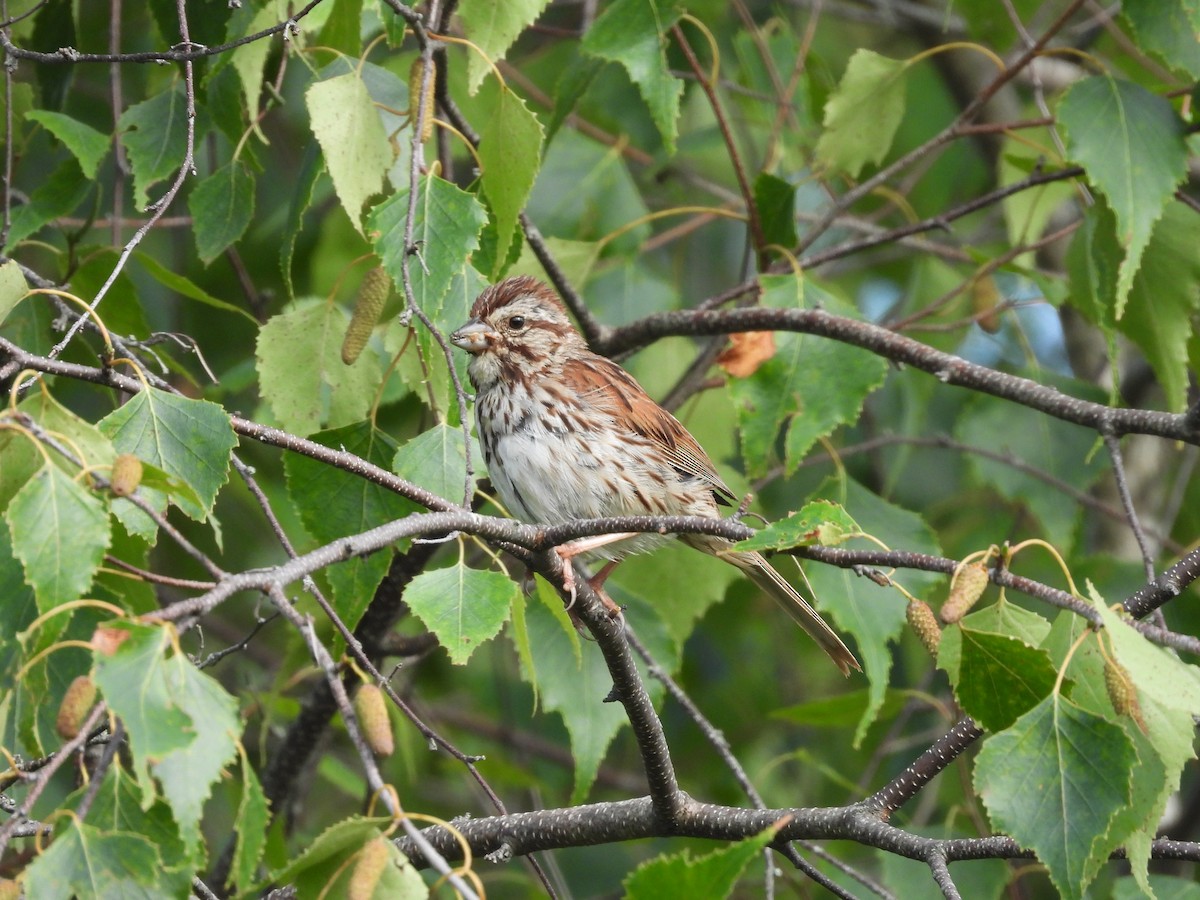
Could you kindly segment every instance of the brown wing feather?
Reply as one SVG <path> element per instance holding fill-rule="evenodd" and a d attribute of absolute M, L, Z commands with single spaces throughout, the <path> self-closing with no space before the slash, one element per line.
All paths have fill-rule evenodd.
<path fill-rule="evenodd" d="M 578 396 L 587 396 L 589 401 L 627 425 L 636 433 L 654 440 L 666 452 L 674 468 L 684 474 L 698 478 L 709 486 L 720 501 L 736 501 L 736 496 L 723 482 L 705 451 L 681 423 L 652 399 L 632 376 L 611 360 L 593 353 L 579 359 L 569 361 L 563 371 L 563 380 L 576 391 Z"/>

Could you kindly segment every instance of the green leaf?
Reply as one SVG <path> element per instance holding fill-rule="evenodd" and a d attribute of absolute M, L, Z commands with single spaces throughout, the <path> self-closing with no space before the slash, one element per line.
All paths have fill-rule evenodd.
<path fill-rule="evenodd" d="M 74 4 L 69 0 L 49 0 L 44 6 L 31 8 L 29 12 L 38 11 L 33 23 L 32 46 L 49 48 L 78 47 Z M 49 62 L 34 62 L 34 70 L 41 94 L 41 105 L 49 109 L 60 109 L 63 105 L 72 80 L 74 65 Z"/>
<path fill-rule="evenodd" d="M 0 509 L 7 509 L 12 499 L 45 464 L 45 458 L 38 449 L 36 442 L 26 435 L 11 429 L 0 429 Z"/>
<path fill-rule="evenodd" d="M 531 214 L 545 235 L 569 235 L 576 241 L 596 241 L 650 212 L 622 155 L 568 128 L 547 149 L 530 201 Z M 610 252 L 634 254 L 651 233 L 649 225 L 644 223 L 606 244 Z"/>
<path fill-rule="evenodd" d="M 164 670 L 173 702 L 190 717 L 192 724 L 187 731 L 191 739 L 187 745 L 163 756 L 152 767 L 183 836 L 189 843 L 200 844 L 200 823 L 204 805 L 226 765 L 235 756 L 237 736 L 241 729 L 236 700 L 226 692 L 216 680 L 202 673 L 180 652 L 165 662 Z"/>
<path fill-rule="evenodd" d="M 280 247 L 280 266 L 289 297 L 296 297 L 292 274 L 292 266 L 297 238 L 302 228 L 304 215 L 311 205 L 317 181 L 323 169 L 322 157 L 316 145 L 310 144 L 305 150 L 296 185 L 290 199 L 284 236 Z"/>
<path fill-rule="evenodd" d="M 774 710 L 771 715 L 776 718 L 799 725 L 828 729 L 840 729 L 855 726 L 874 701 L 869 691 L 865 689 L 843 693 Z M 882 705 L 876 715 L 882 721 L 890 721 L 901 714 L 910 702 L 928 699 L 919 692 L 892 688 L 887 691 Z"/>
<path fill-rule="evenodd" d="M 1031 646 L 1039 646 L 1046 638 L 1051 628 L 1050 623 L 1042 616 L 1018 606 L 1001 595 L 996 603 L 971 613 L 963 622 L 976 630 L 1008 635 L 1019 639 Z"/>
<path fill-rule="evenodd" d="M 831 547 L 862 534 L 861 529 L 841 506 L 829 500 L 818 500 L 806 504 L 801 510 L 759 531 L 754 537 L 738 542 L 734 548 L 738 550 L 780 550 L 817 544 Z"/>
<path fill-rule="evenodd" d="M 461 501 L 464 489 L 466 453 L 463 429 L 442 422 L 405 443 L 397 452 L 392 463 L 393 470 L 406 479 L 438 495 L 457 503 Z"/>
<path fill-rule="evenodd" d="M 833 169 L 843 171 L 856 178 L 866 163 L 879 164 L 888 151 L 905 112 L 905 83 L 903 77 L 909 67 L 907 61 L 890 59 L 865 49 L 859 49 L 852 56 L 840 83 L 827 100 L 824 113 L 824 130 L 815 146 L 818 160 Z"/>
<path fill-rule="evenodd" d="M 786 451 L 787 471 L 794 471 L 804 454 L 818 440 L 841 425 L 856 420 L 868 395 L 886 378 L 886 362 L 861 349 L 810 335 L 782 333 L 776 335 L 776 353 L 749 377 L 730 381 L 730 392 L 738 411 L 739 431 L 747 474 L 755 478 L 770 470 L 779 429 L 787 426 Z M 762 305 L 772 308 L 795 308 L 798 304 L 795 276 L 762 276 Z M 853 309 L 808 281 L 804 283 L 804 305 L 816 305 L 855 316 Z"/>
<path fill-rule="evenodd" d="M 228 56 L 222 56 L 214 60 L 210 68 L 204 60 L 196 60 L 197 71 L 208 69 L 208 73 L 198 80 L 196 101 L 197 105 L 211 115 L 212 122 L 235 148 L 240 143 L 246 130 L 249 111 L 245 102 L 239 77 Z M 192 41 L 197 41 L 197 31 L 212 29 L 216 34 L 216 39 L 207 46 L 225 42 L 227 21 L 232 12 L 226 3 L 223 7 L 220 0 L 198 0 L 198 6 L 189 5 L 189 23 Z M 253 166 L 258 166 L 257 155 L 253 143 L 244 143 L 238 158 Z M 174 34 L 178 35 L 178 11 L 172 7 L 168 13 L 175 22 Z M 163 0 L 153 0 L 152 6 L 163 6 Z M 191 21 L 202 18 L 203 24 Z"/>
<path fill-rule="evenodd" d="M 78 599 L 91 584 L 110 542 L 110 527 L 106 508 L 102 501 L 56 466 L 46 465 L 12 497 L 5 515 L 12 537 L 14 554 L 22 561 L 27 582 L 34 588 L 40 611 L 44 613 L 62 603 Z"/>
<path fill-rule="evenodd" d="M 767 243 L 790 249 L 796 246 L 798 240 L 795 219 L 795 204 L 796 186 L 785 180 L 763 171 L 757 177 L 754 184 L 754 201 L 757 208 L 765 239 Z"/>
<path fill-rule="evenodd" d="M 663 602 L 655 608 L 677 648 L 681 649 L 692 633 L 696 623 L 713 605 L 723 600 L 729 587 L 744 577 L 738 569 L 715 557 L 704 554 L 677 541 L 673 542 L 651 553 L 632 555 L 615 569 L 608 584 L 642 597 L 661 597 Z"/>
<path fill-rule="evenodd" d="M 19 405 L 19 410 L 29 416 L 43 428 L 67 442 L 81 454 L 84 465 L 102 467 L 110 465 L 115 454 L 111 444 L 93 425 L 63 406 L 47 391 L 33 391 Z M 0 431 L 0 508 L 6 507 L 14 494 L 43 466 L 44 458 L 30 439 L 11 431 Z M 77 467 L 56 453 L 51 451 L 50 458 L 58 468 L 73 478 L 78 471 Z"/>
<path fill-rule="evenodd" d="M 554 90 L 554 108 L 546 129 L 545 142 L 548 146 L 575 108 L 605 64 L 603 60 L 588 56 L 578 50 L 567 66 L 563 66 Z"/>
<path fill-rule="evenodd" d="M 232 882 L 242 891 L 248 891 L 253 883 L 256 870 L 264 849 L 270 818 L 268 804 L 259 780 L 252 767 L 244 747 L 239 742 L 238 749 L 242 778 L 242 795 L 238 807 L 234 830 L 237 836 L 231 873 Z"/>
<path fill-rule="evenodd" d="M 1150 845 L 1171 796 L 1178 790 L 1183 767 L 1196 756 L 1194 744 L 1194 717 L 1200 716 L 1200 674 L 1195 666 L 1186 664 L 1167 650 L 1152 644 L 1104 601 L 1089 583 L 1090 599 L 1103 620 L 1113 657 L 1125 669 L 1133 683 L 1146 734 L 1138 743 L 1143 766 L 1156 761 L 1162 774 L 1149 788 L 1149 794 L 1141 808 L 1137 831 L 1125 840 L 1136 876 L 1144 878 L 1150 855 Z M 1134 732 L 1129 721 L 1124 719 L 1127 731 Z M 1156 760 L 1145 759 L 1151 753 Z"/>
<path fill-rule="evenodd" d="M 142 460 L 142 484 L 138 485 L 137 495 L 158 512 L 167 512 L 167 503 L 171 500 L 182 509 L 185 505 L 197 510 L 203 507 L 199 494 L 183 481 Z M 136 535 L 148 544 L 153 544 L 158 538 L 158 524 L 125 497 L 114 497 L 113 502 L 113 514 L 129 533 Z"/>
<path fill-rule="evenodd" d="M 1116 217 L 1101 196 L 1094 205 L 1085 211 L 1082 222 L 1068 249 L 1067 260 L 1071 301 L 1089 320 L 1103 329 L 1110 342 L 1115 340 L 1116 321 L 1115 317 L 1117 272 L 1122 256 L 1116 237 Z"/>
<path fill-rule="evenodd" d="M 190 39 L 203 46 L 214 46 L 224 41 L 227 36 L 236 37 L 240 35 L 226 35 L 232 9 L 226 0 L 194 0 L 195 6 L 189 1 L 188 12 Z M 179 10 L 174 0 L 150 0 L 146 5 L 152 13 L 160 36 L 169 46 L 180 39 Z M 193 61 L 193 65 L 197 67 L 197 81 L 205 71 L 203 67 L 207 60 L 202 58 Z"/>
<path fill-rule="evenodd" d="M 1010 728 L 987 739 L 976 760 L 975 786 L 988 810 L 994 828 L 1014 838 L 1021 845 L 1033 850 L 1049 872 L 1050 878 L 1063 897 L 1080 898 L 1115 845 L 1107 835 L 1108 828 L 1130 797 L 1130 770 L 1135 762 L 1133 746 L 1123 729 L 1056 694 L 1045 699 Z"/>
<path fill-rule="evenodd" d="M 549 0 L 514 0 L 498 3 L 493 0 L 461 0 L 457 10 L 468 36 L 482 53 L 471 52 L 467 58 L 467 82 L 469 94 L 474 95 L 485 78 L 492 70 L 489 62 L 498 63 L 519 34 L 535 21 L 548 4 Z"/>
<path fill-rule="evenodd" d="M 785 446 L 785 468 L 788 473 L 794 472 L 804 456 L 819 439 L 830 434 L 840 426 L 856 422 L 869 395 L 882 385 L 887 375 L 887 363 L 879 356 L 845 344 L 808 335 L 789 335 L 805 351 L 790 372 L 790 386 L 799 397 L 799 412 L 788 429 Z M 829 310 L 857 316 L 857 311 L 830 295 L 823 295 L 811 283 L 806 290 L 806 298 L 816 293 L 818 299 L 807 301 Z"/>
<path fill-rule="evenodd" d="M 367 199 L 382 189 L 385 176 L 392 162 L 394 155 L 385 130 L 365 84 L 356 71 L 312 84 L 305 95 L 313 133 L 320 145 L 338 197 L 356 229 L 362 234 L 362 208 Z"/>
<path fill-rule="evenodd" d="M 307 531 L 320 542 L 328 543 L 403 517 L 416 510 L 415 504 L 366 479 L 299 454 L 288 454 L 284 461 L 289 496 Z M 355 627 L 387 571 L 391 553 L 381 552 L 365 557 L 358 557 L 332 566 L 326 572 L 332 590 L 334 610 L 349 628 Z M 391 464 L 397 445 L 388 435 L 363 421 L 353 425 L 313 435 L 311 439 L 326 446 L 345 450 L 386 469 Z"/>
<path fill-rule="evenodd" d="M 779 829 L 778 824 L 752 837 L 694 858 L 687 849 L 678 854 L 660 856 L 643 863 L 623 881 L 626 900 L 658 900 L 669 897 L 702 897 L 715 900 L 729 896 L 750 865 L 761 858 L 762 851 L 773 840 Z"/>
<path fill-rule="evenodd" d="M 948 672 L 959 705 L 988 731 L 997 732 L 1006 729 L 1050 694 L 1056 682 L 1057 670 L 1048 653 L 1012 636 L 973 628 L 972 616 L 948 627 L 943 632 L 938 654 L 938 666 Z"/>
<path fill-rule="evenodd" d="M 410 323 L 406 329 L 395 317 L 386 330 L 385 346 L 389 353 L 397 353 L 408 342 L 409 346 L 400 360 L 397 370 L 403 381 L 423 403 L 427 403 L 439 419 L 448 418 L 452 423 L 457 421 L 457 404 L 444 352 L 430 331 L 417 322 Z M 466 265 L 452 280 L 432 318 L 434 325 L 446 335 L 467 321 L 472 303 L 487 286 L 487 281 L 470 265 Z M 456 367 L 461 384 L 468 384 L 466 368 L 471 357 L 451 347 L 450 359 Z"/>
<path fill-rule="evenodd" d="M 999 404 L 982 398 L 966 406 L 959 419 L 955 434 L 961 441 L 1016 460 L 1030 468 L 1085 492 L 1106 470 L 1106 461 L 1092 454 L 1095 433 L 1089 429 L 1049 417 L 1024 407 Z M 1044 479 L 1035 477 L 1023 469 L 975 454 L 969 454 L 968 463 L 977 483 L 994 490 L 1006 499 L 1024 504 L 1042 523 L 1045 538 L 1061 549 L 1073 546 L 1080 509 L 1075 503 L 1065 503 L 1062 493 L 1049 487 Z"/>
<path fill-rule="evenodd" d="M 14 81 L 12 83 L 12 92 L 11 109 L 14 123 L 20 121 L 34 108 L 34 95 L 33 86 L 27 82 Z M 7 111 L 10 105 L 6 96 L 0 96 L 0 117 L 7 118 Z M 20 146 L 23 142 L 18 135 L 14 135 L 15 146 Z M 8 139 L 0 137 L 0 146 Z"/>
<path fill-rule="evenodd" d="M 102 567 L 90 593 L 116 601 L 117 605 L 133 614 L 147 614 L 160 608 L 161 604 L 160 597 L 154 586 L 146 582 L 131 579 L 116 567 Z M 113 532 L 113 540 L 108 551 L 110 557 L 144 570 L 149 570 L 153 564 L 148 561 L 152 541 L 143 538 L 128 528 L 118 516 Z"/>
<path fill-rule="evenodd" d="M 612 689 L 612 678 L 595 643 L 581 641 L 569 621 L 558 593 L 542 579 L 537 578 L 538 602 L 529 603 L 526 611 L 531 645 L 537 649 L 537 686 L 544 710 L 559 713 L 570 735 L 575 767 L 575 781 L 571 802 L 576 805 L 586 798 L 610 743 L 621 728 L 628 725 L 628 718 L 620 704 L 603 702 Z M 668 671 L 674 671 L 679 655 L 674 643 L 664 629 L 655 604 L 630 592 L 621 591 L 613 598 L 627 606 L 625 614 L 652 655 Z M 651 699 L 662 697 L 662 684 L 650 679 L 639 666 Z M 523 667 L 522 677 L 527 683 L 533 679 L 533 674 Z"/>
<path fill-rule="evenodd" d="M 209 294 L 189 279 L 163 265 L 150 254 L 138 252 L 135 257 L 151 277 L 170 290 L 183 296 L 214 308 L 239 315 L 258 326 L 258 321 L 248 311 Z"/>
<path fill-rule="evenodd" d="M 415 211 L 412 239 L 420 247 L 420 259 L 410 259 L 409 271 L 414 301 L 427 315 L 436 316 L 447 291 L 457 275 L 462 272 L 471 253 L 479 244 L 478 236 L 487 219 L 486 212 L 476 198 L 441 178 L 430 176 L 420 181 Z M 374 247 L 397 288 L 403 286 L 402 261 L 405 254 L 404 238 L 410 191 L 404 189 L 375 207 L 368 216 L 368 229 L 374 233 Z"/>
<path fill-rule="evenodd" d="M 1194 336 L 1193 319 L 1200 311 L 1200 254 L 1195 251 L 1200 245 L 1200 220 L 1194 212 L 1177 203 L 1170 203 L 1155 227 L 1130 291 L 1125 315 L 1119 320 L 1118 329 L 1142 350 L 1153 369 L 1166 395 L 1167 409 L 1182 412 L 1187 408 L 1190 369 L 1187 341 Z"/>
<path fill-rule="evenodd" d="M 544 239 L 547 247 L 569 282 L 579 288 L 587 284 L 601 248 L 597 243 L 569 240 L 550 237 Z M 528 243 L 523 243 L 521 256 L 509 270 L 509 276 L 524 275 L 541 278 L 545 275 L 540 263 Z"/>
<path fill-rule="evenodd" d="M 470 569 L 460 562 L 449 567 L 421 573 L 414 578 L 405 591 L 404 598 L 412 611 L 439 640 L 448 653 L 453 664 L 464 665 L 479 645 L 497 635 L 507 620 L 518 589 L 515 583 L 503 573 Z"/>
<path fill-rule="evenodd" d="M 519 261 L 527 243 L 520 228 L 507 228 L 503 234 L 508 242 L 505 255 L 499 258 L 496 254 L 500 247 L 500 238 L 495 211 L 488 206 L 488 220 L 480 234 L 478 247 L 471 254 L 471 266 L 482 272 L 495 273 L 489 276 L 492 280 L 498 280 L 505 275 L 511 275 L 514 265 Z M 488 201 L 487 195 L 482 193 L 478 197 L 487 205 Z M 539 274 L 544 277 L 544 270 L 539 269 Z"/>
<path fill-rule="evenodd" d="M 31 629 L 23 619 L 30 609 L 28 600 L 30 592 L 22 589 L 13 595 L 13 613 L 27 627 L 16 634 L 26 668 L 20 678 L 12 682 L 13 708 L 18 740 L 6 746 L 37 756 L 51 752 L 63 742 L 56 729 L 57 707 L 73 679 L 90 671 L 90 655 L 83 646 L 49 651 L 54 644 L 64 641 L 77 641 L 86 644 L 98 623 L 107 618 L 109 613 L 87 608 L 59 609 L 46 615 L 36 629 Z M 88 592 L 90 596 L 110 600 L 117 599 L 93 585 Z M 31 666 L 26 662 L 38 655 L 43 657 Z M 8 615 L 8 600 L 3 607 Z"/>
<path fill-rule="evenodd" d="M 124 621 L 100 628 L 94 641 L 95 679 L 111 709 L 123 719 L 139 771 L 153 770 L 185 841 L 191 845 L 200 841 L 199 824 L 203 805 L 225 765 L 236 753 L 236 736 L 240 731 L 236 702 L 215 680 L 196 669 L 183 652 L 176 650 L 164 657 L 172 642 L 170 629 Z M 143 789 L 150 787 L 142 777 Z"/>
<path fill-rule="evenodd" d="M 804 366 L 806 343 L 810 347 L 815 341 L 791 334 L 781 334 L 776 337 L 776 354 L 748 377 L 729 380 L 729 393 L 737 411 L 738 432 L 743 460 L 748 477 L 762 477 L 771 469 L 776 455 L 774 449 L 781 429 L 798 416 L 801 406 L 799 387 L 808 373 L 800 370 Z"/>
<path fill-rule="evenodd" d="M 69 823 L 60 830 L 50 844 L 29 866 L 23 878 L 24 896 L 56 900 L 70 900 L 74 897 L 86 897 L 98 900 L 124 900 L 128 898 L 161 897 L 166 894 L 159 884 L 161 861 L 152 842 L 142 835 L 122 832 L 107 832 L 75 817 L 65 817 Z"/>
<path fill-rule="evenodd" d="M 244 163 L 234 160 L 218 169 L 195 186 L 189 198 L 189 210 L 193 219 L 198 254 L 206 265 L 241 237 L 253 216 L 255 187 L 255 180 Z"/>
<path fill-rule="evenodd" d="M 165 896 L 183 896 L 190 885 L 195 869 L 203 863 L 202 856 L 184 843 L 167 803 L 157 799 L 144 810 L 142 792 L 125 766 L 113 766 L 109 770 L 93 801 L 86 821 L 109 832 L 122 832 L 148 838 L 155 848 L 160 859 L 158 887 Z M 85 786 L 74 794 L 68 804 L 73 809 L 88 791 Z"/>
<path fill-rule="evenodd" d="M 137 337 L 148 335 L 151 331 L 145 316 L 144 301 L 128 271 L 124 269 L 112 280 L 104 297 L 100 315 L 110 332 Z M 70 278 L 71 291 L 77 296 L 87 299 L 95 297 L 102 286 L 111 279 L 121 254 L 112 247 L 86 245 L 79 248 L 81 263 Z"/>
<path fill-rule="evenodd" d="M 661 4 L 653 0 L 616 0 L 597 19 L 582 41 L 581 48 L 591 55 L 621 64 L 639 90 L 661 135 L 668 155 L 674 154 L 683 84 L 671 74 L 665 52 L 665 34 L 681 14 L 670 0 Z"/>
<path fill-rule="evenodd" d="M 362 51 L 362 0 L 334 0 L 325 23 L 321 29 L 316 41 L 318 45 L 336 50 L 350 57 L 358 57 Z"/>
<path fill-rule="evenodd" d="M 119 118 L 118 127 L 122 130 L 121 139 L 133 172 L 135 203 L 138 209 L 144 209 L 149 203 L 148 191 L 151 186 L 175 173 L 184 161 L 187 145 L 186 100 L 182 84 L 177 84 L 170 89 L 156 93 L 147 100 L 129 107 Z"/>
<path fill-rule="evenodd" d="M 85 177 L 74 157 L 66 160 L 30 194 L 26 203 L 14 208 L 8 238 L 8 246 L 13 246 L 32 235 L 57 218 L 68 215 L 76 210 L 91 191 L 93 183 Z"/>
<path fill-rule="evenodd" d="M 1121 5 L 1121 15 L 1138 45 L 1158 58 L 1172 69 L 1185 72 L 1193 78 L 1200 78 L 1200 42 L 1196 39 L 1200 31 L 1200 5 L 1194 0 L 1125 0 Z"/>
<path fill-rule="evenodd" d="M 1137 763 L 1132 768 L 1130 800 L 1113 820 L 1107 834 L 1112 843 L 1125 845 L 1133 875 L 1144 881 L 1149 858 L 1150 844 L 1155 835 L 1171 790 L 1162 759 L 1151 747 L 1148 735 L 1143 733 L 1131 717 L 1117 715 L 1107 690 L 1105 671 L 1108 659 L 1114 658 L 1111 641 L 1102 630 L 1095 639 L 1088 635 L 1089 623 L 1072 613 L 1062 610 L 1043 645 L 1059 660 L 1064 659 L 1072 647 L 1077 647 L 1071 658 L 1069 672 L 1075 683 L 1070 699 L 1085 710 L 1120 726 L 1133 743 Z"/>
<path fill-rule="evenodd" d="M 1117 218 L 1119 243 L 1126 249 L 1116 282 L 1115 319 L 1122 318 L 1125 303 L 1154 226 L 1178 184 L 1186 177 L 1188 152 L 1182 125 L 1170 102 L 1132 83 L 1106 75 L 1094 76 L 1070 86 L 1058 105 L 1058 119 L 1067 131 L 1067 157 L 1083 166 L 1093 184 L 1104 193 Z"/>
<path fill-rule="evenodd" d="M 6 528 L 0 528 L 0 593 L 5 598 L 3 603 L 4 615 L 0 617 L 0 673 L 14 673 L 19 667 L 23 641 L 18 637 L 41 612 L 37 607 L 33 590 L 26 584 L 22 567 L 12 550 L 11 537 Z M 3 713 L 0 711 L 0 745 L 11 748 L 17 744 L 12 735 L 6 733 Z M 51 632 L 50 639 L 51 644 L 57 638 L 59 630 L 54 628 L 53 618 L 44 626 Z M 62 613 L 57 617 L 65 621 L 68 613 Z"/>
<path fill-rule="evenodd" d="M 192 737 L 186 732 L 194 726 L 191 718 L 173 699 L 170 681 L 166 679 L 164 653 L 171 643 L 167 628 L 124 622 L 102 626 L 93 638 L 95 668 L 94 678 L 110 708 L 121 717 L 130 736 L 136 770 L 145 774 L 150 763 L 187 746 Z"/>
<path fill-rule="evenodd" d="M 293 885 L 299 897 L 332 897 L 347 896 L 353 865 L 351 858 L 370 842 L 385 835 L 382 829 L 390 829 L 393 823 L 391 819 L 352 817 L 330 827 L 306 844 L 306 849 L 300 856 L 272 874 L 260 888 L 272 883 Z M 390 840 L 390 862 L 372 896 L 381 900 L 386 897 L 395 900 L 417 900 L 428 896 L 428 890 L 421 877 Z"/>
<path fill-rule="evenodd" d="M 228 414 L 217 404 L 173 394 L 153 388 L 146 388 L 97 424 L 100 430 L 111 439 L 117 453 L 131 453 L 189 486 L 201 500 L 200 504 L 192 503 L 181 493 L 174 498 L 180 509 L 194 519 L 203 520 L 211 513 L 216 494 L 227 480 L 232 449 L 237 443 Z"/>
<path fill-rule="evenodd" d="M 84 175 L 91 180 L 95 178 L 101 161 L 106 156 L 111 143 L 110 137 L 76 119 L 63 114 L 47 110 L 31 110 L 25 117 L 30 120 L 39 122 L 65 146 L 76 158 Z"/>
<path fill-rule="evenodd" d="M 1190 879 L 1174 876 L 1154 874 L 1148 878 L 1148 884 L 1157 900 L 1200 900 L 1200 885 Z M 1130 877 L 1117 878 L 1113 885 L 1112 900 L 1143 900 L 1150 895 L 1145 885 Z"/>
<path fill-rule="evenodd" d="M 266 139 L 258 124 L 259 100 L 263 84 L 263 74 L 267 57 L 272 48 L 272 41 L 257 40 L 242 44 L 234 48 L 230 56 L 231 64 L 238 75 L 253 131 L 266 144 Z M 256 11 L 250 5 L 235 11 L 229 19 L 228 38 L 235 39 L 254 34 L 286 20 L 290 14 L 287 5 L 281 0 L 267 0 Z"/>
<path fill-rule="evenodd" d="M 1075 201 L 1077 188 L 1070 180 L 1062 179 L 1024 190 L 1017 190 L 1002 201 L 1008 240 L 1011 246 L 1027 245 L 1039 236 L 1047 233 L 1047 226 L 1055 212 L 1064 204 Z M 1046 171 L 1048 162 L 1042 148 L 1025 143 L 1026 138 L 1014 136 L 1004 138 L 1001 156 L 998 162 L 998 187 L 1008 187 L 1028 178 L 1035 170 Z M 1030 251 L 1016 257 L 1013 264 L 1036 269 L 1035 253 Z"/>
<path fill-rule="evenodd" d="M 32 417 L 41 427 L 65 440 L 81 454 L 85 465 L 106 470 L 112 463 L 117 453 L 108 437 L 96 426 L 82 419 L 60 404 L 47 392 L 33 392 L 20 405 L 21 411 Z M 5 506 L 11 494 L 35 472 L 42 458 L 24 438 L 11 445 L 12 432 L 0 435 L 0 449 L 4 462 L 0 469 L 0 507 Z M 143 474 L 139 495 L 159 511 L 165 511 L 168 496 L 200 508 L 200 498 L 191 487 L 143 460 Z M 152 543 L 157 535 L 157 524 L 127 499 L 115 497 L 111 503 L 111 511 L 126 529 Z M 74 476 L 76 468 L 56 454 L 52 454 L 55 464 L 69 475 Z"/>
<path fill-rule="evenodd" d="M 494 253 L 496 264 L 491 274 L 498 277 L 507 258 L 520 213 L 528 200 L 540 162 L 543 130 L 536 117 L 511 90 L 501 90 L 497 101 L 492 107 L 491 115 L 481 129 L 478 151 L 482 165 L 482 185 L 496 219 L 497 243 Z"/>
<path fill-rule="evenodd" d="M 14 260 L 9 260 L 0 265 L 0 323 L 2 323 L 9 313 L 27 295 L 29 288 L 19 264 Z"/>
<path fill-rule="evenodd" d="M 378 357 L 373 353 L 363 353 L 352 366 L 348 366 L 341 360 L 341 347 L 350 314 L 341 306 L 325 301 L 305 298 L 297 301 L 263 325 L 257 340 L 256 356 L 262 397 L 267 401 L 281 428 L 302 435 L 311 434 L 324 425 L 340 426 L 363 419 L 369 410 L 381 375 Z"/>
<path fill-rule="evenodd" d="M 518 656 L 519 665 L 522 671 L 528 673 L 528 680 L 533 694 L 532 711 L 536 713 L 539 705 L 539 696 L 536 663 L 530 639 L 526 614 L 526 592 L 519 589 L 514 595 L 511 611 L 509 634 Z"/>
<path fill-rule="evenodd" d="M 896 640 L 905 628 L 906 603 L 898 593 L 883 589 L 849 570 L 823 565 L 806 567 L 816 607 L 830 618 L 836 630 L 852 635 L 857 641 L 858 657 L 869 680 L 870 702 L 864 711 L 855 734 L 854 746 L 860 745 L 883 703 L 888 686 L 892 657 L 888 644 Z M 814 496 L 839 496 L 843 505 L 863 531 L 889 546 L 902 547 L 911 552 L 940 555 L 939 545 L 928 525 L 917 515 L 885 501 L 853 480 L 840 481 L 828 480 L 814 492 Z M 916 596 L 931 589 L 943 576 L 932 573 L 909 572 L 905 574 L 904 587 Z"/>

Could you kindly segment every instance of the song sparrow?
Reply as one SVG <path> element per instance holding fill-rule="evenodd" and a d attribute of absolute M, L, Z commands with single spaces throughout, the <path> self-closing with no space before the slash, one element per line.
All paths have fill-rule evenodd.
<path fill-rule="evenodd" d="M 467 371 L 476 392 L 475 405 L 478 435 L 491 480 L 502 502 L 518 519 L 553 525 L 574 519 L 635 515 L 680 515 L 718 517 L 718 506 L 736 500 L 701 447 L 681 423 L 649 397 L 634 379 L 614 362 L 590 351 L 550 287 L 532 278 L 516 276 L 489 287 L 474 301 L 470 320 L 452 335 L 451 342 L 473 355 Z M 834 631 L 759 553 L 731 551 L 732 542 L 714 535 L 680 534 L 684 543 L 736 565 L 790 614 L 846 674 L 859 664 Z M 610 561 L 591 581 L 597 589 L 618 560 L 654 548 L 669 538 L 659 534 L 603 535 L 559 547 L 570 580 L 570 556 L 584 552 Z"/>

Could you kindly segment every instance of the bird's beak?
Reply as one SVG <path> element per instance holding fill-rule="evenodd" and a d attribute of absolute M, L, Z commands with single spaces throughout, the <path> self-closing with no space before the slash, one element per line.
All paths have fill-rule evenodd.
<path fill-rule="evenodd" d="M 451 335 L 450 340 L 457 347 L 473 354 L 477 354 L 486 350 L 497 336 L 485 323 L 473 318 L 466 323 Z"/>

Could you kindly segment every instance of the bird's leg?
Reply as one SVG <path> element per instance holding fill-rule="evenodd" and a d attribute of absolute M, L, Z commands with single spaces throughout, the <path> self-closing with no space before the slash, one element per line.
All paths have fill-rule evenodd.
<path fill-rule="evenodd" d="M 563 584 L 564 588 L 570 595 L 570 601 L 566 609 L 571 610 L 576 600 L 575 578 L 572 561 L 573 557 L 637 535 L 637 532 L 599 535 L 580 539 L 554 548 L 555 552 L 562 560 L 564 573 Z M 610 561 L 594 576 L 589 580 L 589 585 L 596 591 L 610 615 L 615 618 L 621 614 L 621 608 L 602 590 L 602 585 L 618 561 Z"/>
<path fill-rule="evenodd" d="M 638 532 L 627 532 L 596 535 L 578 539 L 554 548 L 556 552 L 565 562 L 575 556 L 601 547 L 637 536 Z"/>

